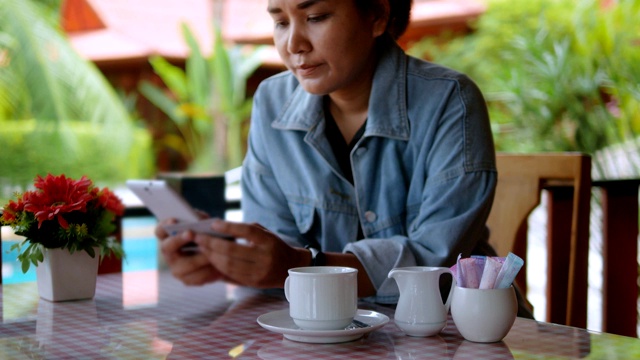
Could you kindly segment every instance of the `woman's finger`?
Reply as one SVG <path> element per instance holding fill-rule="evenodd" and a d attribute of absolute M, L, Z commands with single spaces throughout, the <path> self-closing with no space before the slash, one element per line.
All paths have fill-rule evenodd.
<path fill-rule="evenodd" d="M 190 243 L 194 241 L 194 234 L 190 231 L 186 231 L 177 235 L 168 237 L 160 242 L 160 249 L 162 253 L 165 257 L 172 257 L 177 255 L 182 256 L 184 255 L 181 252 L 181 248 Z"/>
<path fill-rule="evenodd" d="M 154 232 L 156 237 L 161 240 L 164 239 L 169 236 L 169 235 L 164 228 L 165 225 L 174 224 L 178 222 L 176 221 L 178 220 L 170 218 L 172 219 L 166 219 L 158 223 L 155 228 Z"/>

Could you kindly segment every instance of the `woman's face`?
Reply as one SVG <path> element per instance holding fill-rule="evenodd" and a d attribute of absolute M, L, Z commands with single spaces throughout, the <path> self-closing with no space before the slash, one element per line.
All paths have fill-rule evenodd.
<path fill-rule="evenodd" d="M 356 92 L 364 86 L 368 91 L 374 67 L 374 54 L 373 49 L 375 38 L 383 33 L 386 23 L 373 17 L 361 14 L 356 7 L 353 0 L 269 0 L 268 10 L 274 21 L 274 41 L 280 56 L 289 70 L 291 70 L 305 90 L 310 93 L 321 95 L 337 92 L 345 93 Z"/>

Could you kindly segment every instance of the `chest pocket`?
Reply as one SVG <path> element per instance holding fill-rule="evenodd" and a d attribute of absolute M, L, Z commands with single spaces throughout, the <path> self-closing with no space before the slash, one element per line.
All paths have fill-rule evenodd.
<path fill-rule="evenodd" d="M 314 206 L 310 204 L 305 204 L 288 200 L 288 204 L 289 208 L 295 220 L 297 228 L 301 234 L 306 234 L 312 228 L 315 210 Z"/>

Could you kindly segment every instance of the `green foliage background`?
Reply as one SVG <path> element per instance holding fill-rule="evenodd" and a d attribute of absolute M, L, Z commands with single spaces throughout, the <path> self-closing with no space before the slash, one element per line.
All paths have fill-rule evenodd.
<path fill-rule="evenodd" d="M 55 175 L 63 173 L 69 177 L 79 179 L 82 175 L 86 175 L 97 183 L 112 183 L 118 179 L 125 179 L 134 174 L 152 174 L 154 169 L 152 156 L 149 150 L 152 146 L 150 135 L 146 129 L 137 129 L 134 133 L 133 145 L 126 157 L 114 157 L 113 144 L 110 136 L 105 136 L 105 129 L 85 122 L 68 122 L 63 129 L 40 125 L 34 120 L 6 122 L 0 131 L 0 143 L 2 147 L 0 154 L 0 187 L 5 186 L 16 190 L 25 188 L 32 184 L 36 174 L 44 176 L 49 172 Z M 4 192 L 5 199 L 12 194 Z"/>
<path fill-rule="evenodd" d="M 0 0 L 0 145 L 0 200 L 6 200 L 11 191 L 22 190 L 37 175 L 64 173 L 72 178 L 87 174 L 95 183 L 112 183 L 121 182 L 130 177 L 147 177 L 153 174 L 153 164 L 151 142 L 145 131 L 138 127 L 127 111 L 122 100 L 94 64 L 80 57 L 73 49 L 59 27 L 58 13 L 51 8 L 55 1 L 16 0 Z"/>
<path fill-rule="evenodd" d="M 444 36 L 428 39 L 414 45 L 410 52 L 467 73 L 477 82 L 487 98 L 498 150 L 518 152 L 557 151 L 580 151 L 592 154 L 613 144 L 627 142 L 637 154 L 636 138 L 640 128 L 640 0 L 621 0 L 606 8 L 599 0 L 490 0 L 487 11 L 474 26 L 475 32 L 465 37 Z"/>
<path fill-rule="evenodd" d="M 230 46 L 224 43 L 220 30 L 216 28 L 210 55 L 205 56 L 190 29 L 184 24 L 182 30 L 185 41 L 191 49 L 184 70 L 159 56 L 150 58 L 150 64 L 169 90 L 169 94 L 161 87 L 155 85 L 148 81 L 142 81 L 139 85 L 139 92 L 166 114 L 181 134 L 167 134 L 161 141 L 180 153 L 190 161 L 189 172 L 211 172 L 220 174 L 227 170 L 240 166 L 244 157 L 245 139 L 242 128 L 247 127 L 252 107 L 252 98 L 247 96 L 246 87 L 248 79 L 262 63 L 265 47 L 242 46 L 238 45 Z"/>

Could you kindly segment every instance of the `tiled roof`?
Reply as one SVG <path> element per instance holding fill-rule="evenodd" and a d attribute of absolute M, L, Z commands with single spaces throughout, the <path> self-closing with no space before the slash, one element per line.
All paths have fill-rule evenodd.
<path fill-rule="evenodd" d="M 136 59 L 146 59 L 152 55 L 161 55 L 168 58 L 185 58 L 188 54 L 188 48 L 182 38 L 181 23 L 187 22 L 203 48 L 209 48 L 212 41 L 212 2 L 208 0 L 83 0 L 74 2 L 76 6 L 90 5 L 104 25 L 104 28 L 84 31 L 76 29 L 68 33 L 72 46 L 84 57 L 96 62 L 130 61 Z M 63 28 L 65 22 L 63 13 Z"/>
<path fill-rule="evenodd" d="M 211 48 L 214 7 L 219 1 L 211 0 L 65 0 L 68 6 L 63 7 L 63 25 L 67 30 L 72 45 L 82 56 L 99 64 L 104 63 L 130 62 L 135 60 L 144 61 L 151 55 L 159 55 L 172 59 L 184 59 L 188 54 L 188 48 L 184 42 L 180 27 L 182 22 L 187 22 L 195 34 L 203 50 Z M 417 39 L 425 34 L 432 33 L 444 24 L 452 26 L 466 26 L 467 22 L 483 13 L 485 8 L 480 0 L 414 0 L 412 15 L 412 22 L 405 38 Z M 266 10 L 268 0 L 224 0 L 224 5 L 222 14 L 223 34 L 227 40 L 237 42 L 260 43 L 271 44 L 272 21 Z"/>

